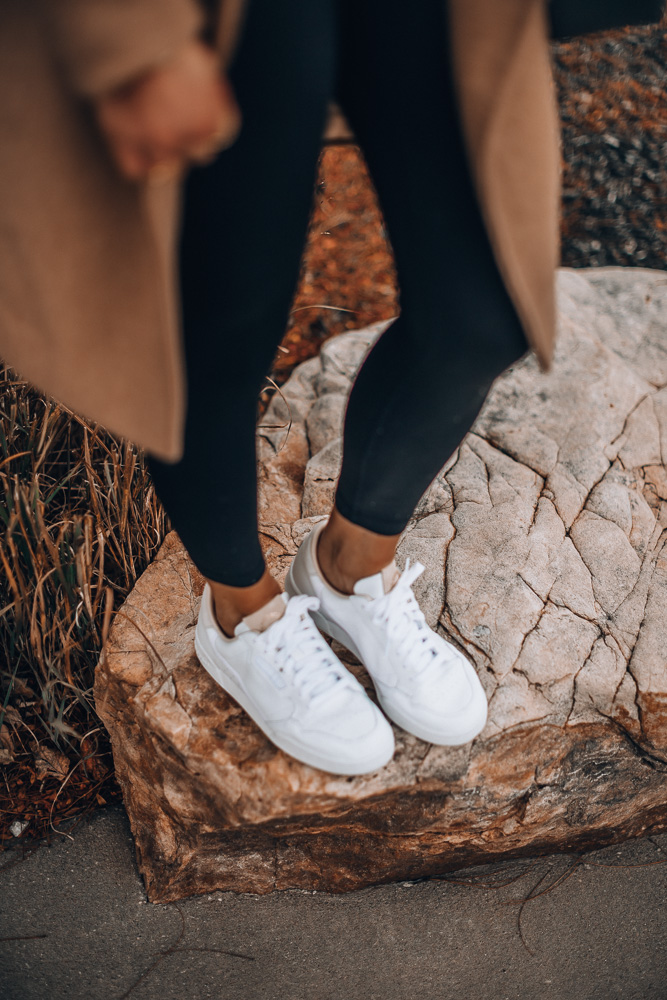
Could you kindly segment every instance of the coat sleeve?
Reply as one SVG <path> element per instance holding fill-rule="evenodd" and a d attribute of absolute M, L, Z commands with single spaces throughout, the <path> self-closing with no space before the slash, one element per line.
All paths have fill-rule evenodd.
<path fill-rule="evenodd" d="M 80 95 L 93 98 L 168 60 L 183 45 L 198 34 L 204 23 L 204 12 L 197 0 L 42 0 L 44 15 L 48 21 L 53 48 L 72 89 Z"/>

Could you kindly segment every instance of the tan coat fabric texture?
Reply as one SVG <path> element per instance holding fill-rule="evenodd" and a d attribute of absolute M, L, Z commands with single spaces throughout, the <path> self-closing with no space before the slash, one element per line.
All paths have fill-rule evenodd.
<path fill-rule="evenodd" d="M 195 0 L 4 0 L 0 6 L 0 260 L 0 357 L 36 386 L 77 413 L 169 462 L 182 455 L 186 399 L 184 360 L 175 267 L 175 237 L 179 216 L 179 184 L 139 185 L 125 181 L 116 173 L 93 121 L 90 102 L 95 96 L 166 60 L 202 29 L 203 15 Z M 558 258 L 559 166 L 558 119 L 548 46 L 545 8 L 541 0 L 448 0 L 454 67 L 464 129 L 479 200 L 500 269 L 542 367 L 549 367 L 555 334 L 554 279 Z M 242 29 L 243 0 L 222 0 L 218 35 L 223 61 L 229 59 Z"/>

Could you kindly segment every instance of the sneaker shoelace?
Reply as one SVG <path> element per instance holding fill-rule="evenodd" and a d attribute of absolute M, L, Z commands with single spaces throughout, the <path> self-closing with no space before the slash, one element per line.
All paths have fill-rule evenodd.
<path fill-rule="evenodd" d="M 437 663 L 444 664 L 451 659 L 434 640 L 436 635 L 429 626 L 411 588 L 413 583 L 424 572 L 425 566 L 418 561 L 411 565 L 409 556 L 403 571 L 398 580 L 391 589 L 381 597 L 375 598 L 365 606 L 373 622 L 384 627 L 389 638 L 406 666 L 415 674 L 420 674 Z"/>
<path fill-rule="evenodd" d="M 320 608 L 319 598 L 303 595 L 291 597 L 282 617 L 260 633 L 257 641 L 264 655 L 278 665 L 278 669 L 289 681 L 293 682 L 303 697 L 311 704 L 318 702 L 331 695 L 335 689 L 339 690 L 352 686 L 352 680 L 324 640 L 308 612 Z"/>

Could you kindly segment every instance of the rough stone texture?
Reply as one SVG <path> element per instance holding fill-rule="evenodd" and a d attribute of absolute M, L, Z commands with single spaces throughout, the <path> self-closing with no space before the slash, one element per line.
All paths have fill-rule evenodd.
<path fill-rule="evenodd" d="M 218 888 L 257 892 L 292 886 L 340 891 L 371 883 L 435 873 L 491 859 L 601 844 L 667 828 L 667 675 L 664 633 L 667 622 L 667 339 L 667 278 L 661 271 L 607 269 L 560 273 L 561 334 L 554 371 L 544 375 L 530 354 L 497 381 L 472 431 L 424 496 L 400 543 L 399 560 L 419 558 L 427 567 L 415 588 L 430 622 L 465 650 L 477 667 L 490 701 L 489 723 L 479 738 L 461 749 L 435 748 L 397 730 L 397 752 L 391 764 L 373 775 L 340 779 L 301 765 L 276 749 L 198 664 L 192 639 L 203 582 L 173 531 L 115 618 L 96 676 L 95 703 L 112 736 L 115 760 L 150 899 L 161 902 Z M 325 344 L 321 356 L 300 366 L 267 411 L 258 435 L 263 543 L 269 564 L 280 579 L 311 525 L 327 513 L 340 461 L 340 431 L 349 381 L 380 327 L 341 336 Z M 369 686 L 364 670 L 347 657 L 359 677 Z"/>

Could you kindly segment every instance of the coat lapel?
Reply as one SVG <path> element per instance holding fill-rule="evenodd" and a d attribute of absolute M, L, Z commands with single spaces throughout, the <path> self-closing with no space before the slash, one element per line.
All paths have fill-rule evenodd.
<path fill-rule="evenodd" d="M 544 369 L 549 366 L 553 350 L 555 323 L 554 279 L 559 256 L 560 166 L 558 115 L 549 52 L 545 4 L 539 0 L 448 0 L 451 52 L 464 134 L 482 213 L 501 273 L 529 338 Z"/>
<path fill-rule="evenodd" d="M 119 178 L 81 100 L 73 97 L 53 59 L 50 36 L 39 5 L 4 0 L 0 36 L 0 116 L 7 139 L 0 162 L 0 178 L 4 198 L 0 242 L 6 260 L 0 275 L 0 347 L 4 359 L 40 388 L 76 411 L 171 462 L 182 456 L 185 415 L 185 373 L 176 299 L 174 236 L 178 225 L 178 185 L 136 188 Z M 463 125 L 479 199 L 499 266 L 540 359 L 548 362 L 553 342 L 553 277 L 557 260 L 558 172 L 557 120 L 547 44 L 544 0 L 444 0 L 450 9 L 452 49 Z M 228 66 L 238 43 L 247 0 L 221 0 L 216 36 L 224 66 Z M 163 14 L 179 6 L 165 4 Z"/>
<path fill-rule="evenodd" d="M 226 68 L 230 63 L 237 46 L 243 21 L 247 6 L 247 0 L 222 0 L 217 17 L 215 36 L 216 47 L 222 58 L 222 63 Z"/>

